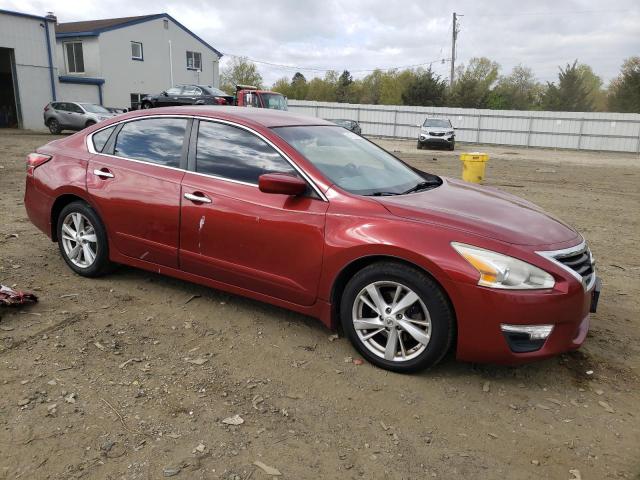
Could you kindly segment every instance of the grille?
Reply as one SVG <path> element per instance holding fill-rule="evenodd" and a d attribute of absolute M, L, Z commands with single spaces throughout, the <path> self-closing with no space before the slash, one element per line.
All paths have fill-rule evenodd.
<path fill-rule="evenodd" d="M 430 132 L 428 133 L 432 136 L 443 136 L 446 134 L 443 132 Z"/>
<path fill-rule="evenodd" d="M 594 262 L 590 251 L 585 244 L 581 249 L 563 253 L 557 253 L 553 257 L 556 261 L 575 273 L 580 277 L 585 288 L 589 288 L 595 278 Z"/>

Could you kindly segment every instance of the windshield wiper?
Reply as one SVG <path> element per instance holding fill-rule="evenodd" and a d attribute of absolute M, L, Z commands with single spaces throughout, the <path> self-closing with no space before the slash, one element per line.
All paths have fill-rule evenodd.
<path fill-rule="evenodd" d="M 397 192 L 393 192 L 377 191 L 379 192 L 374 192 L 370 194 L 367 195 L 369 196 L 391 196 L 398 195 L 402 194 Z"/>
<path fill-rule="evenodd" d="M 435 181 L 422 181 L 417 184 L 413 187 L 401 193 L 403 194 L 407 194 L 419 191 L 427 188 L 430 187 L 439 185 L 439 182 Z"/>

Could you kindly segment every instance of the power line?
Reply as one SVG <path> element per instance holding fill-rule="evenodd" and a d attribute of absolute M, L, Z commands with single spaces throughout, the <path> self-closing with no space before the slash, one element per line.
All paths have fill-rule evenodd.
<path fill-rule="evenodd" d="M 278 68 L 294 71 L 312 71 L 325 73 L 331 71 L 339 71 L 342 69 L 336 68 L 309 67 L 286 65 L 268 61 L 255 59 L 242 55 L 238 55 L 227 52 L 221 52 L 227 56 L 237 58 L 245 58 L 254 63 L 267 65 Z M 389 70 L 401 70 L 411 68 L 415 68 L 423 66 L 429 66 L 441 62 L 449 62 L 452 60 L 448 58 L 438 58 L 433 60 L 416 64 L 388 67 L 380 67 L 369 69 L 349 70 L 350 73 L 361 73 L 372 72 L 378 70 L 388 71 Z"/>

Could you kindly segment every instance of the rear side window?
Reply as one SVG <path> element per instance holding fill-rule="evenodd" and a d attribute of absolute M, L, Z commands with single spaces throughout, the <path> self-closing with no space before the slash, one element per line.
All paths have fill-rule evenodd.
<path fill-rule="evenodd" d="M 56 102 L 51 104 L 52 108 L 56 110 L 65 111 L 67 110 L 66 105 L 65 103 Z"/>
<path fill-rule="evenodd" d="M 94 148 L 97 152 L 102 152 L 109 138 L 113 132 L 116 126 L 113 126 L 100 131 L 96 133 L 92 136 L 92 140 Z"/>
<path fill-rule="evenodd" d="M 187 119 L 173 118 L 154 118 L 132 121 L 124 124 L 117 137 L 115 144 L 114 154 L 121 157 L 144 161 L 164 166 L 179 167 L 183 144 L 187 123 Z"/>
<path fill-rule="evenodd" d="M 272 147 L 255 135 L 240 128 L 212 122 L 201 121 L 199 125 L 196 155 L 196 171 L 199 172 L 233 180 L 257 184 L 259 176 L 265 173 L 283 173 L 297 175 L 292 166 Z"/>

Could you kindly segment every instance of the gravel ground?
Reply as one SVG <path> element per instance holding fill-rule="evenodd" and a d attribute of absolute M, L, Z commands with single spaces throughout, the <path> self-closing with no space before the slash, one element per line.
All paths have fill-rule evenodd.
<path fill-rule="evenodd" d="M 433 370 L 416 375 L 395 375 L 360 362 L 346 339 L 334 337 L 316 321 L 284 310 L 188 283 L 125 267 L 97 281 L 80 277 L 68 270 L 54 245 L 28 221 L 22 204 L 25 155 L 53 137 L 22 132 L 0 132 L 0 283 L 37 292 L 41 302 L 29 308 L 0 310 L 0 479 L 150 479 L 165 478 L 245 480 L 271 477 L 270 466 L 289 479 L 375 478 L 570 479 L 640 478 L 640 253 L 637 246 L 640 235 L 640 158 L 636 155 L 470 146 L 463 148 L 490 153 L 486 183 L 526 197 L 577 227 L 591 243 L 603 281 L 603 291 L 587 342 L 579 352 L 516 368 L 460 363 L 450 357 Z M 407 161 L 429 172 L 460 176 L 459 151 L 415 150 L 415 142 L 379 141 Z"/>

